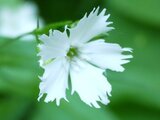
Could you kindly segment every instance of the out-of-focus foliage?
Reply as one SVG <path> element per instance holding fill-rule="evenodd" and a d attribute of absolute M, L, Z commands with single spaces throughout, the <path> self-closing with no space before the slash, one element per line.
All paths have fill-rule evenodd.
<path fill-rule="evenodd" d="M 39 81 L 38 76 L 42 75 L 42 70 L 38 65 L 38 58 L 36 54 L 37 50 L 36 45 L 37 47 L 36 41 L 29 41 L 13 40 L 15 41 L 0 37 L 0 120 L 98 120 L 160 120 L 160 63 L 159 65 L 160 57 L 160 14 L 159 0 L 136 0 L 132 1 L 126 0 L 94 0 L 90 1 L 82 0 L 47 0 L 45 1 L 35 0 L 40 9 L 40 14 L 45 19 L 47 23 L 51 23 L 60 21 L 69 20 L 73 21 L 81 18 L 86 11 L 90 12 L 93 7 L 99 6 L 106 7 L 111 16 L 110 20 L 114 22 L 113 26 L 117 29 L 110 32 L 105 41 L 121 44 L 124 47 L 132 47 L 134 57 L 129 64 L 125 65 L 126 70 L 122 73 L 118 73 L 110 71 L 106 71 L 107 77 L 113 88 L 111 102 L 108 106 L 104 106 L 100 109 L 91 108 L 80 101 L 78 95 L 71 96 L 67 90 L 70 103 L 68 103 L 62 100 L 58 108 L 54 102 L 46 104 L 42 101 L 37 103 L 37 98 L 39 90 L 38 87 Z M 15 5 L 15 0 L 7 0 L 12 1 Z M 5 42 L 10 43 L 2 46 Z"/>
<path fill-rule="evenodd" d="M 160 28 L 160 14 L 159 16 L 160 8 L 160 1 L 158 0 L 131 0 L 133 1 L 125 0 L 115 0 L 111 1 L 111 0 L 110 1 L 108 0 L 110 4 L 111 7 L 115 10 L 119 12 L 119 14 L 124 15 L 129 18 L 137 21 L 141 23 L 141 24 L 150 25 L 151 25 L 157 28 Z"/>

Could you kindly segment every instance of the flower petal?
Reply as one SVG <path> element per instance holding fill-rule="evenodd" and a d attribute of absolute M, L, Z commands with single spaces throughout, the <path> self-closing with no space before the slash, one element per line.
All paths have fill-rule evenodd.
<path fill-rule="evenodd" d="M 103 75 L 103 70 L 100 69 L 96 67 L 91 65 L 88 63 L 84 61 L 80 60 L 77 59 L 76 62 L 72 63 L 71 64 L 70 74 L 71 78 L 72 88 L 72 94 L 73 94 L 75 90 L 79 95 L 82 101 L 83 101 L 90 106 L 93 106 L 97 108 L 101 108 L 100 107 L 97 102 L 100 102 L 104 104 L 108 104 L 109 102 L 107 95 L 107 94 L 110 95 L 111 90 L 111 86 L 107 80 Z"/>
<path fill-rule="evenodd" d="M 105 15 L 106 9 L 103 9 L 101 13 L 98 14 L 99 8 L 99 7 L 95 10 L 94 8 L 93 10 L 88 16 L 88 18 L 86 13 L 85 16 L 78 22 L 77 26 L 74 26 L 76 27 L 70 29 L 70 34 L 71 44 L 74 46 L 76 46 L 80 44 L 84 43 L 88 41 L 94 37 L 100 34 L 101 34 L 109 31 L 114 28 L 110 27 L 107 26 L 113 22 L 107 22 L 107 18 L 108 19 L 110 15 Z"/>
<path fill-rule="evenodd" d="M 66 88 L 68 88 L 68 80 L 69 66 L 69 62 L 64 58 L 56 58 L 55 60 L 48 64 L 44 66 L 44 69 L 45 71 L 43 75 L 40 79 L 42 80 L 39 87 L 40 87 L 40 92 L 38 100 L 42 97 L 44 93 L 47 93 L 47 95 L 45 99 L 45 102 L 54 101 L 56 98 L 56 102 L 58 106 L 60 103 L 60 101 L 63 97 L 67 102 L 66 95 Z"/>
<path fill-rule="evenodd" d="M 91 63 L 103 69 L 111 69 L 111 70 L 120 72 L 124 71 L 124 69 L 121 65 L 129 62 L 128 58 L 132 58 L 132 55 L 125 55 L 121 53 L 125 51 L 131 52 L 133 50 L 129 48 L 122 48 L 117 44 L 107 43 L 106 44 L 104 40 L 97 40 L 88 43 L 79 48 L 80 54 L 81 52 L 81 57 L 85 59 Z"/>
<path fill-rule="evenodd" d="M 39 39 L 45 44 L 41 44 L 39 45 L 40 51 L 38 55 L 41 56 L 42 60 L 44 61 L 58 57 L 62 57 L 66 56 L 66 54 L 69 48 L 69 42 L 68 37 L 66 31 L 66 30 L 63 32 L 57 31 L 59 30 L 53 30 L 55 31 L 50 30 L 49 36 L 48 36 L 44 34 L 39 37 Z"/>

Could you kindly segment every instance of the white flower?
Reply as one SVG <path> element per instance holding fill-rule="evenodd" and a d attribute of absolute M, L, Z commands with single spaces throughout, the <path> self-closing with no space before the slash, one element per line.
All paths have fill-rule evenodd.
<path fill-rule="evenodd" d="M 87 14 L 80 20 L 76 26 L 70 29 L 66 27 L 64 33 L 57 30 L 51 31 L 50 29 L 49 36 L 45 35 L 45 34 L 40 36 L 40 40 L 44 43 L 39 45 L 40 51 L 38 55 L 41 57 L 40 64 L 45 71 L 42 77 L 40 77 L 41 81 L 40 86 L 40 92 L 38 100 L 46 93 L 45 102 L 54 101 L 55 99 L 58 106 L 62 98 L 68 101 L 66 97 L 66 89 L 68 89 L 68 79 L 71 78 L 72 91 L 72 95 L 76 91 L 79 95 L 81 100 L 90 106 L 95 106 L 93 107 L 99 108 L 100 107 L 97 102 L 100 102 L 104 104 L 108 104 L 109 102 L 107 95 L 111 96 L 111 86 L 103 74 L 106 68 L 114 71 L 121 72 L 125 70 L 121 65 L 129 62 L 128 58 L 132 58 L 132 55 L 123 55 L 122 52 L 127 51 L 131 52 L 131 48 L 122 48 L 117 44 L 106 43 L 105 40 L 101 39 L 96 40 L 90 40 L 100 34 L 105 33 L 109 31 L 114 28 L 107 26 L 112 23 L 107 21 L 110 15 L 105 15 L 106 9 L 103 9 L 98 15 L 99 8 L 95 9 L 87 16 Z M 69 32 L 69 35 L 67 35 L 67 28 Z"/>
<path fill-rule="evenodd" d="M 37 9 L 35 5 L 36 4 L 30 3 L 26 3 L 19 6 L 14 7 L 4 6 L 0 7 L 0 34 L 1 36 L 10 37 L 16 37 L 26 33 L 29 32 L 34 31 L 32 30 L 36 29 L 37 23 Z M 40 24 L 43 24 L 42 20 L 40 20 Z"/>

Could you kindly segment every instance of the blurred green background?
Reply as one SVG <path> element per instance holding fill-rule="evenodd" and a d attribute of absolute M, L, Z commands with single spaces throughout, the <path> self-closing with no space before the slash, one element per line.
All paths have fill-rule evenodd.
<path fill-rule="evenodd" d="M 134 49 L 133 54 L 134 57 L 129 64 L 123 66 L 127 69 L 122 73 L 113 72 L 108 70 L 107 73 L 107 77 L 113 88 L 112 93 L 112 97 L 110 97 L 111 103 L 105 107 L 103 104 L 101 109 L 91 108 L 82 102 L 76 94 L 72 96 L 68 94 L 70 103 L 68 103 L 63 100 L 58 108 L 54 102 L 46 104 L 42 101 L 37 103 L 37 98 L 39 91 L 38 85 L 40 81 L 38 77 L 43 74 L 43 70 L 39 67 L 36 46 L 36 41 L 27 41 L 17 40 L 8 44 L 3 47 L 1 45 L 9 41 L 5 37 L 0 37 L 0 107 L 0 120 L 160 120 L 160 0 L 44 0 L 34 0 L 28 2 L 33 2 L 38 6 L 39 14 L 44 20 L 46 24 L 54 23 L 59 21 L 70 20 L 74 21 L 80 19 L 86 12 L 90 12 L 94 7 L 101 6 L 101 8 L 107 8 L 107 13 L 111 13 L 110 21 L 114 22 L 115 30 L 111 31 L 106 38 L 107 41 L 113 43 L 118 43 L 124 47 L 130 47 Z M 0 0 L 0 5 L 3 6 L 4 4 L 11 5 L 15 5 L 27 1 L 13 0 Z"/>

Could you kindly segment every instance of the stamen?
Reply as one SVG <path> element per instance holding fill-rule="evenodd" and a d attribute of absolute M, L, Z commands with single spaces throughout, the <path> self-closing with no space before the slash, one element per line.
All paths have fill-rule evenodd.
<path fill-rule="evenodd" d="M 68 57 L 72 59 L 74 57 L 78 55 L 77 50 L 77 48 L 71 47 L 68 52 L 67 55 Z"/>

